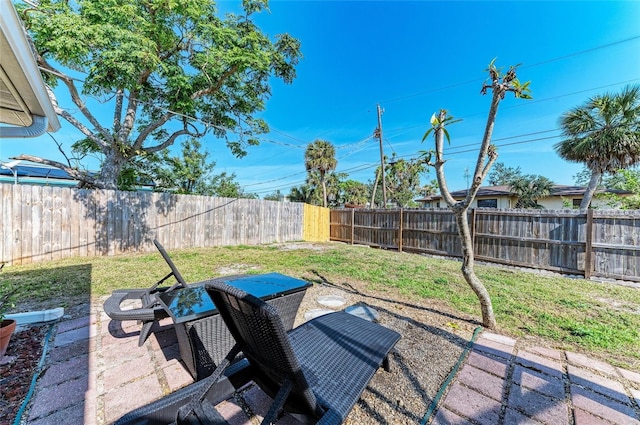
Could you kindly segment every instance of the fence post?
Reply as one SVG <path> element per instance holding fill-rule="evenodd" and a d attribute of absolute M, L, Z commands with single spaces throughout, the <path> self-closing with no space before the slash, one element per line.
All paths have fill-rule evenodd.
<path fill-rule="evenodd" d="M 400 208 L 399 212 L 400 216 L 399 222 L 398 241 L 398 251 L 402 253 L 403 245 L 403 208 Z"/>
<path fill-rule="evenodd" d="M 354 232 L 355 214 L 355 208 L 352 208 L 351 213 L 351 245 L 355 244 L 354 243 Z"/>
<path fill-rule="evenodd" d="M 588 209 L 586 214 L 585 245 L 584 279 L 590 279 L 592 273 L 593 263 L 592 253 L 593 247 L 592 248 L 593 238 L 593 209 Z"/>

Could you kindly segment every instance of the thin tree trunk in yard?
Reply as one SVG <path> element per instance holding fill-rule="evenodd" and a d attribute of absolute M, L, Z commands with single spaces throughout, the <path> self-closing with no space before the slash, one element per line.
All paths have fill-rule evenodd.
<path fill-rule="evenodd" d="M 327 208 L 327 189 L 325 180 L 323 178 L 322 182 L 323 196 L 323 207 Z"/>
<path fill-rule="evenodd" d="M 585 210 L 589 208 L 591 202 L 596 189 L 602 175 L 602 172 L 592 171 L 591 178 L 580 205 L 580 210 Z"/>
<path fill-rule="evenodd" d="M 480 301 L 482 317 L 482 323 L 486 328 L 493 329 L 497 326 L 491 300 L 488 292 L 478 277 L 476 276 L 474 268 L 474 252 L 472 239 L 468 222 L 467 209 L 455 210 L 458 232 L 462 242 L 463 258 L 461 271 L 467 283 L 472 289 Z"/>

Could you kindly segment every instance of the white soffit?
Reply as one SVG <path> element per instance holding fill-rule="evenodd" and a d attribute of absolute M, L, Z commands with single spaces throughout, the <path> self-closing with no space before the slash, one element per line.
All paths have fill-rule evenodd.
<path fill-rule="evenodd" d="M 56 131 L 61 127 L 28 42 L 21 22 L 10 0 L 0 0 L 0 122 L 11 126 L 0 126 L 0 137 L 36 137 L 47 131 Z"/>

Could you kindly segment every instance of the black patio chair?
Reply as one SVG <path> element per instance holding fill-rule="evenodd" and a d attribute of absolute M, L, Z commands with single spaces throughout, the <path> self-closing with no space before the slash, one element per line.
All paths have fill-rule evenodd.
<path fill-rule="evenodd" d="M 135 320 L 141 322 L 142 325 L 138 342 L 138 346 L 142 346 L 148 337 L 151 329 L 154 323 L 164 318 L 169 317 L 168 313 L 160 305 L 156 297 L 158 293 L 186 287 L 187 285 L 184 279 L 161 244 L 155 238 L 153 242 L 160 253 L 170 268 L 170 272 L 164 277 L 150 287 L 145 289 L 120 289 L 113 291 L 112 295 L 106 300 L 103 306 L 105 312 L 112 320 L 125 321 Z M 139 300 L 141 304 L 140 308 L 122 309 L 121 303 L 128 300 Z M 173 276 L 176 281 L 170 286 L 160 286 Z"/>
<path fill-rule="evenodd" d="M 228 424 L 220 414 L 215 410 L 214 406 L 233 396 L 234 392 L 247 385 L 251 380 L 253 369 L 245 359 L 229 365 L 237 351 L 233 355 L 229 354 L 212 375 L 203 380 L 196 382 L 178 390 L 156 401 L 134 410 L 120 417 L 113 425 L 164 425 L 176 423 L 176 415 L 181 407 L 193 404 L 198 412 L 198 417 L 203 418 L 201 422 L 185 422 L 190 425 L 195 425 L 199 423 L 209 425 Z"/>
<path fill-rule="evenodd" d="M 233 387 L 237 388 L 249 377 L 274 399 L 262 424 L 272 424 L 285 412 L 305 423 L 338 424 L 343 422 L 380 366 L 389 371 L 388 354 L 401 337 L 397 332 L 344 312 L 331 313 L 314 319 L 286 333 L 276 308 L 251 295 L 217 280 L 206 284 L 207 291 L 236 341 L 233 348 L 210 376 L 127 414 L 114 424 L 118 425 L 175 423 L 180 424 L 225 424 L 225 420 L 213 406 L 229 397 L 229 381 L 240 374 L 244 379 L 235 378 Z M 247 357 L 227 367 L 240 351 Z M 239 367 L 243 368 L 241 374 L 229 372 Z"/>
<path fill-rule="evenodd" d="M 268 424 L 275 422 L 285 411 L 305 423 L 339 424 L 343 422 L 380 366 L 389 371 L 388 354 L 400 338 L 400 334 L 383 326 L 343 312 L 330 313 L 307 322 L 287 333 L 274 307 L 255 297 L 220 281 L 213 281 L 206 284 L 207 290 L 229 330 L 254 371 L 253 379 L 273 401 L 263 421 Z M 178 417 L 180 421 L 195 413 L 192 405 L 181 408 Z"/>

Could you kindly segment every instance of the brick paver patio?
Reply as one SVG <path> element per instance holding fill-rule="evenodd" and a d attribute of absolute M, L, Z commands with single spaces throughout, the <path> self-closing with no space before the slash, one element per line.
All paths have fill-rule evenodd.
<path fill-rule="evenodd" d="M 581 354 L 538 347 L 520 348 L 516 340 L 484 331 L 474 345 L 428 421 L 432 424 L 559 424 L 575 425 L 598 424 L 640 424 L 640 374 L 589 358 Z M 127 412 L 172 392 L 192 382 L 192 378 L 180 362 L 177 341 L 168 318 L 152 335 L 143 347 L 137 347 L 139 326 L 132 322 L 114 323 L 103 313 L 101 305 L 93 307 L 91 316 L 60 322 L 49 353 L 47 370 L 39 380 L 31 406 L 24 418 L 30 424 L 109 424 Z M 256 386 L 243 392 L 241 402 L 234 398 L 220 404 L 216 407 L 232 425 L 250 424 L 264 415 L 270 400 Z M 286 415 L 279 423 L 287 425 L 298 423 Z"/>

